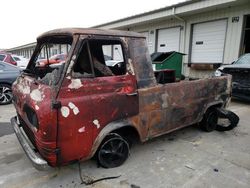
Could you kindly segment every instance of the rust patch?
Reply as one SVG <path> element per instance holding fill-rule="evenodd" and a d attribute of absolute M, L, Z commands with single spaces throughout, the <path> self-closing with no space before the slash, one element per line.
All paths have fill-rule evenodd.
<path fill-rule="evenodd" d="M 172 83 L 155 87 L 139 89 L 139 107 L 140 111 L 139 115 L 129 119 L 142 133 L 143 131 L 142 137 L 143 136 L 142 140 L 146 140 L 153 137 L 175 130 L 179 128 L 199 122 L 202 118 L 205 111 L 209 105 L 220 104 L 226 103 L 228 97 L 230 93 L 227 89 L 228 82 L 227 77 L 220 77 L 219 79 L 215 78 L 208 79 L 204 79 L 192 81 L 185 81 L 177 83 Z"/>

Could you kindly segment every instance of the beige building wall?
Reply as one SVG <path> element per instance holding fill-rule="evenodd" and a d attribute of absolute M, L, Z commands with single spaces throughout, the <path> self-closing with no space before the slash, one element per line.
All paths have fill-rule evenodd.
<path fill-rule="evenodd" d="M 98 28 L 115 29 L 134 31 L 143 33 L 148 32 L 148 46 L 150 52 L 155 52 L 157 49 L 156 45 L 157 37 L 157 30 L 176 27 L 180 27 L 180 52 L 187 54 L 183 60 L 183 73 L 188 76 L 195 77 L 206 77 L 215 71 L 214 69 L 210 70 L 199 70 L 188 67 L 190 60 L 192 37 L 192 28 L 194 24 L 202 23 L 210 21 L 214 21 L 222 19 L 227 19 L 227 24 L 223 57 L 223 64 L 229 64 L 238 58 L 240 54 L 241 42 L 242 38 L 243 20 L 245 15 L 250 15 L 250 0 L 208 0 L 200 1 L 196 1 L 193 1 L 167 8 L 163 8 L 158 10 L 143 14 L 126 18 L 98 26 Z M 34 46 L 29 46 L 27 49 L 25 45 L 12 51 L 16 53 L 27 56 L 30 50 L 34 49 Z M 238 22 L 232 22 L 232 17 L 237 17 L 239 18 Z M 65 47 L 61 47 L 61 51 L 65 52 Z"/>
<path fill-rule="evenodd" d="M 211 75 L 215 70 L 195 70 L 188 67 L 188 64 L 190 60 L 192 37 L 192 28 L 193 24 L 202 23 L 210 21 L 214 21 L 222 19 L 227 19 L 227 25 L 225 43 L 223 59 L 223 64 L 229 64 L 236 60 L 240 55 L 240 51 L 242 34 L 244 15 L 250 14 L 250 4 L 233 7 L 235 6 L 230 6 L 226 8 L 214 10 L 202 13 L 197 13 L 192 15 L 182 16 L 178 18 L 173 16 L 169 18 L 152 22 L 148 22 L 138 25 L 127 27 L 120 27 L 119 29 L 134 31 L 139 32 L 149 32 L 149 48 L 151 52 L 156 51 L 157 31 L 159 29 L 169 28 L 176 27 L 181 27 L 180 44 L 180 52 L 187 54 L 183 60 L 183 72 L 185 75 L 189 75 L 193 77 L 206 77 Z M 239 22 L 232 22 L 232 17 L 239 17 Z"/>

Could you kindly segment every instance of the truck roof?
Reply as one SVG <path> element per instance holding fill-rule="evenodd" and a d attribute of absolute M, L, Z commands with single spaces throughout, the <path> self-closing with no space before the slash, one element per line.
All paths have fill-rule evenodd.
<path fill-rule="evenodd" d="M 37 39 L 38 40 L 44 37 L 52 36 L 57 35 L 65 35 L 72 36 L 77 34 L 81 34 L 102 35 L 114 36 L 123 37 L 132 37 L 141 38 L 145 38 L 145 36 L 139 33 L 129 31 L 113 30 L 102 29 L 88 28 L 60 28 L 62 29 L 57 29 L 49 31 L 46 32 L 40 35 Z"/>

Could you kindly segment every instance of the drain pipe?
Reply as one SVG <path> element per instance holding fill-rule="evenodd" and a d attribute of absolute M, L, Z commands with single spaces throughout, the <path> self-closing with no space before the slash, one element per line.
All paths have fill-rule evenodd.
<path fill-rule="evenodd" d="M 184 19 L 180 17 L 175 13 L 176 11 L 176 7 L 173 7 L 172 10 L 172 14 L 175 19 L 176 17 L 176 19 L 181 21 L 184 22 L 184 40 L 183 38 L 184 42 L 184 45 L 183 43 L 184 47 L 184 54 L 185 52 L 186 45 L 185 47 L 186 43 L 186 32 L 187 28 L 186 30 L 187 25 L 187 21 Z M 183 69 L 183 64 L 182 66 L 182 71 Z"/>
<path fill-rule="evenodd" d="M 177 15 L 175 12 L 176 8 L 174 6 L 172 9 L 172 15 L 177 19 L 181 21 L 185 22 L 187 21 Z"/>

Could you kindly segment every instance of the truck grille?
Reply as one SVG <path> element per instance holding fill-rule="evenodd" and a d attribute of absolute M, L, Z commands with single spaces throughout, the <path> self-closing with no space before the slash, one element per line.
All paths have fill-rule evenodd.
<path fill-rule="evenodd" d="M 233 83 L 234 82 L 245 83 L 243 82 L 249 83 L 250 75 L 250 69 L 246 68 L 226 68 L 222 71 L 225 73 L 233 75 L 232 76 Z"/>
<path fill-rule="evenodd" d="M 29 123 L 38 129 L 39 127 L 38 123 L 38 119 L 36 113 L 32 108 L 27 105 L 24 105 L 24 110 L 28 119 Z"/>
<path fill-rule="evenodd" d="M 19 120 L 22 127 L 24 131 L 33 145 L 36 147 L 35 136 L 33 132 L 21 117 L 22 116 L 18 115 Z"/>

